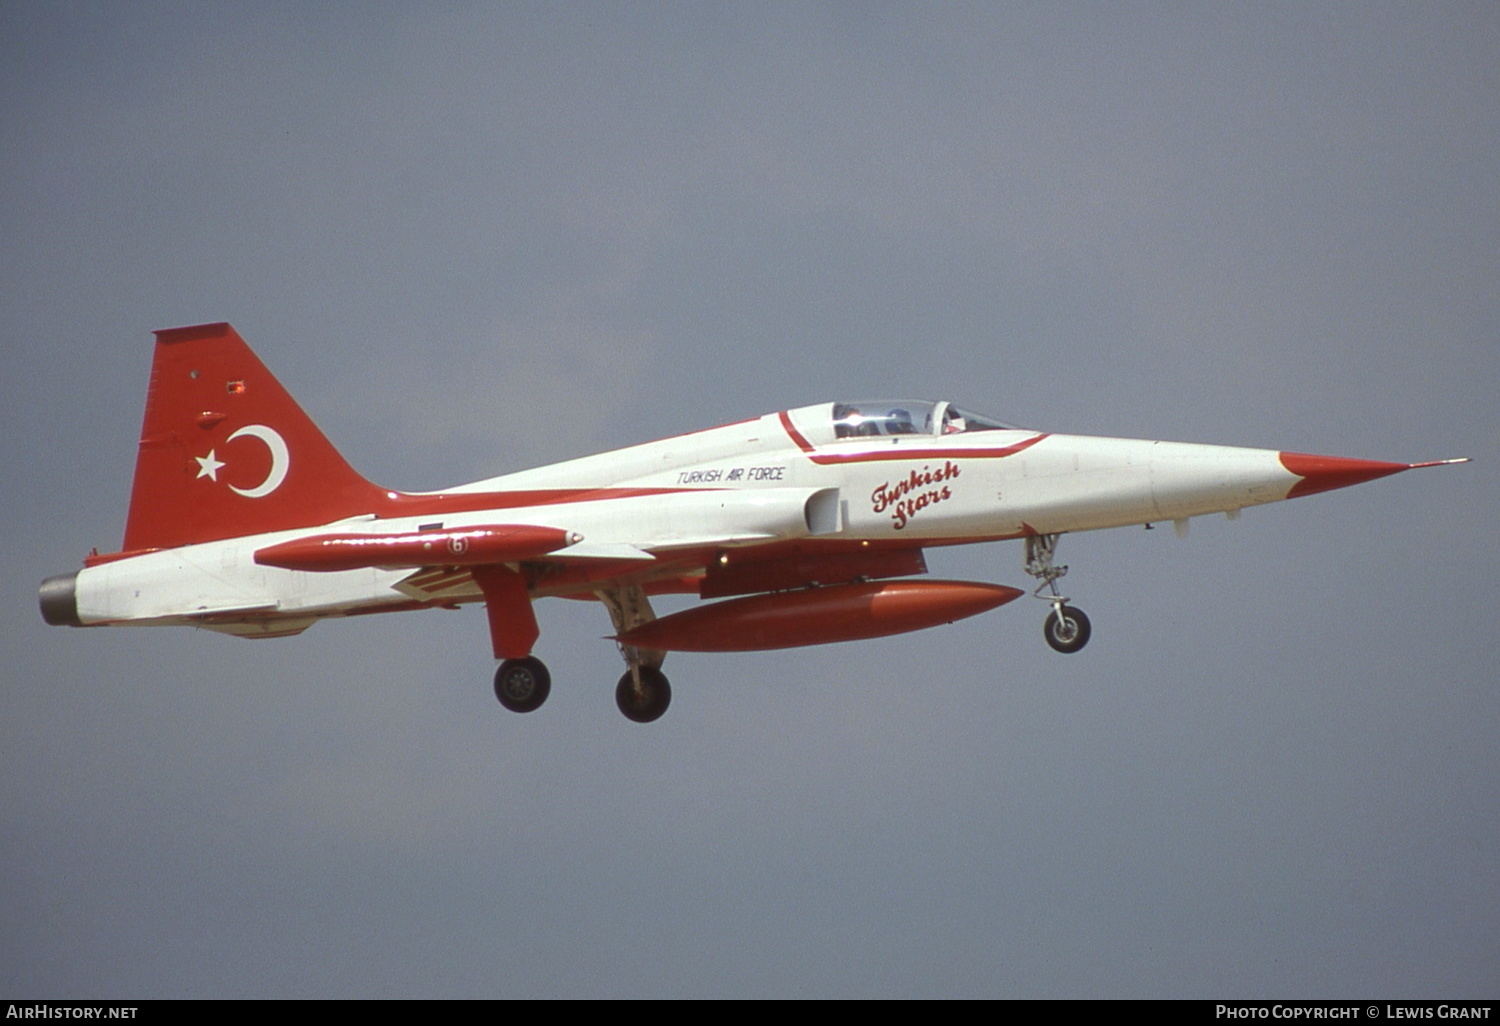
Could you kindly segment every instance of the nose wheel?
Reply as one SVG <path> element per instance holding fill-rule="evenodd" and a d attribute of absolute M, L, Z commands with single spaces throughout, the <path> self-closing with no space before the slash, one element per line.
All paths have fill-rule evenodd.
<path fill-rule="evenodd" d="M 1056 546 L 1060 536 L 1056 534 L 1028 535 L 1025 539 L 1025 573 L 1042 581 L 1032 595 L 1050 603 L 1053 608 L 1044 623 L 1044 636 L 1050 647 L 1059 652 L 1069 654 L 1081 650 L 1091 638 L 1091 624 L 1087 616 L 1080 610 L 1067 604 L 1068 599 L 1060 593 L 1056 581 L 1067 573 L 1069 567 L 1055 565 L 1054 558 Z M 1049 595 L 1041 594 L 1045 590 L 1051 590 Z"/>
<path fill-rule="evenodd" d="M 1063 653 L 1073 653 L 1082 649 L 1087 643 L 1091 634 L 1091 625 L 1087 616 L 1080 610 L 1067 605 L 1059 605 L 1044 621 L 1044 635 L 1047 642 L 1054 650 Z"/>

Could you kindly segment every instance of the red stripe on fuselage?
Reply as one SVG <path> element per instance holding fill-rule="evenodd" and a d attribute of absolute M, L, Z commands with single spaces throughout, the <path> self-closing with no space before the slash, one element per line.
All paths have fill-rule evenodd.
<path fill-rule="evenodd" d="M 826 452 L 808 456 L 813 462 L 822 465 L 884 461 L 906 461 L 948 459 L 987 459 L 1008 457 L 1029 448 L 1046 438 L 1048 434 L 1040 434 L 1009 446 L 994 448 L 934 448 L 912 449 L 899 446 L 869 452 L 830 454 Z"/>
<path fill-rule="evenodd" d="M 784 428 L 792 440 L 803 452 L 810 453 L 815 451 L 814 447 L 797 429 L 793 424 L 787 411 L 779 412 L 779 418 Z"/>

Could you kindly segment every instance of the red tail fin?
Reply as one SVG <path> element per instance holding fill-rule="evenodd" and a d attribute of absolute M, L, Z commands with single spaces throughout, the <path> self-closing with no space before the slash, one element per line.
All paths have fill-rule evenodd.
<path fill-rule="evenodd" d="M 153 364 L 123 546 L 126 551 L 168 547 L 319 524 L 379 509 L 385 493 L 356 473 L 228 323 L 219 323 L 158 331 Z"/>

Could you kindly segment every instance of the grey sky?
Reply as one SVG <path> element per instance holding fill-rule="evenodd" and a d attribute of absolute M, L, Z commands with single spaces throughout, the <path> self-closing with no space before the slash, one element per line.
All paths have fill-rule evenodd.
<path fill-rule="evenodd" d="M 0 3 L 0 475 L 8 545 L 0 610 L 0 993 L 32 996 L 1239 995 L 1495 997 L 1500 976 L 1500 648 L 1495 627 L 1500 274 L 1500 9 L 1493 4 L 1021 5 L 213 5 Z M 194 631 L 46 629 L 36 612 L 36 583 L 120 542 L 154 328 L 230 319 L 359 470 L 390 487 L 433 488 L 820 400 L 882 394 L 939 396 L 1035 428 L 1408 460 L 1468 455 L 1479 461 L 1194 524 L 1190 538 L 1128 530 L 1065 538 L 1068 590 L 1095 620 L 1094 642 L 1072 658 L 1044 646 L 1037 602 L 917 635 L 789 652 L 670 658 L 674 708 L 650 728 L 620 718 L 610 694 L 621 669 L 600 607 L 552 601 L 538 607 L 554 696 L 531 717 L 498 709 L 482 611 L 369 617 L 254 644 Z M 1015 543 L 934 553 L 937 574 L 1025 585 Z"/>

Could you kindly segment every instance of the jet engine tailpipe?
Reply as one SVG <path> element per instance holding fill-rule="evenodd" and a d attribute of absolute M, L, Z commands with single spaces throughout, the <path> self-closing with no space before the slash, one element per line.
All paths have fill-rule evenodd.
<path fill-rule="evenodd" d="M 50 625 L 84 626 L 78 615 L 77 606 L 76 579 L 79 573 L 75 572 L 51 576 L 42 582 L 39 591 L 39 602 L 43 620 Z"/>

